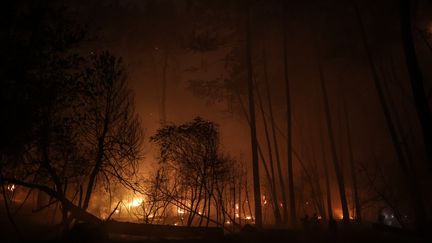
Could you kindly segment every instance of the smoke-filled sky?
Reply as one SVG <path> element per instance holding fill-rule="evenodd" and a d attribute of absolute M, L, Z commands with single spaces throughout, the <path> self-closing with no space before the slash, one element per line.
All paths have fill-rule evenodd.
<path fill-rule="evenodd" d="M 287 27 L 288 35 L 288 66 L 293 108 L 293 145 L 302 160 L 309 161 L 322 158 L 320 135 L 328 145 L 327 133 L 325 129 L 322 100 L 317 61 L 318 46 L 321 54 L 324 77 L 330 97 L 331 111 L 338 152 L 344 162 L 347 157 L 346 119 L 345 110 L 348 117 L 353 146 L 354 159 L 362 163 L 389 161 L 394 164 L 395 157 L 371 76 L 370 68 L 362 42 L 358 19 L 354 6 L 355 1 L 365 26 L 375 64 L 378 68 L 382 79 L 387 80 L 389 93 L 394 102 L 411 146 L 420 154 L 422 150 L 418 137 L 419 129 L 413 106 L 400 44 L 398 4 L 394 0 L 368 1 L 356 1 L 325 0 L 303 1 L 288 1 Z M 237 0 L 228 4 L 223 1 L 199 1 L 199 9 L 191 7 L 191 1 L 185 0 L 113 0 L 103 1 L 87 0 L 70 2 L 71 13 L 88 29 L 89 39 L 86 44 L 89 51 L 109 50 L 122 57 L 127 68 L 130 84 L 135 93 L 136 107 L 141 117 L 147 141 L 160 125 L 163 69 L 166 64 L 167 95 L 166 114 L 168 122 L 181 123 L 192 120 L 195 116 L 201 116 L 219 124 L 223 149 L 250 164 L 250 145 L 249 128 L 237 101 L 232 102 L 211 100 L 195 95 L 188 87 L 190 80 L 210 80 L 230 78 L 225 62 L 229 53 L 234 50 L 241 55 L 244 44 L 241 17 L 235 14 Z M 282 26 L 278 17 L 278 1 L 257 1 L 251 12 L 253 61 L 255 78 L 259 88 L 263 91 L 263 54 L 267 55 L 268 77 L 270 82 L 277 125 L 281 132 L 279 136 L 282 155 L 286 154 L 284 138 L 286 131 L 284 82 L 283 84 Z M 201 53 L 185 48 L 184 43 L 194 30 L 206 28 L 220 39 L 220 46 L 215 50 Z M 425 28 L 429 9 L 426 3 L 420 1 L 418 28 Z M 418 49 L 422 63 L 426 66 L 431 64 L 431 56 L 427 47 L 419 41 Z M 153 144 L 146 144 L 146 167 L 155 160 Z M 261 114 L 257 112 L 259 140 L 265 145 Z M 426 72 L 427 81 L 432 76 Z M 299 164 L 295 161 L 295 166 L 299 171 Z"/>

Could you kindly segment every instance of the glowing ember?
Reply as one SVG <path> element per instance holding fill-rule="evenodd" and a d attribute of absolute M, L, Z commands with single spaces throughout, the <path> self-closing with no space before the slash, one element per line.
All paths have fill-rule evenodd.
<path fill-rule="evenodd" d="M 136 207 L 141 205 L 143 201 L 143 199 L 141 198 L 135 198 L 127 205 L 130 207 Z"/>
<path fill-rule="evenodd" d="M 178 215 L 179 214 L 184 214 L 185 212 L 183 209 L 179 208 L 177 210 Z"/>
<path fill-rule="evenodd" d="M 253 218 L 251 216 L 247 216 L 245 217 L 247 220 L 251 220 Z"/>
<path fill-rule="evenodd" d="M 8 184 L 7 189 L 10 191 L 14 191 L 16 188 L 17 187 L 13 184 L 9 185 Z"/>

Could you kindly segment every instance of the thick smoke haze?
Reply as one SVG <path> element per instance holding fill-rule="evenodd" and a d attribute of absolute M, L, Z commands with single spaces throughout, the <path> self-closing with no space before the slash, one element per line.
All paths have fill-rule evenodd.
<path fill-rule="evenodd" d="M 189 80 L 200 78 L 207 79 L 227 76 L 223 61 L 230 47 L 204 53 L 195 53 L 182 47 L 182 41 L 193 28 L 195 13 L 187 9 L 187 1 L 87 1 L 71 4 L 81 22 L 89 27 L 89 34 L 93 39 L 88 42 L 89 50 L 96 50 L 110 49 L 123 58 L 126 64 L 130 82 L 136 96 L 137 109 L 141 116 L 148 137 L 160 126 L 160 115 L 161 85 L 164 60 L 167 51 L 167 121 L 177 123 L 184 122 L 196 116 L 201 116 L 214 121 L 220 125 L 223 145 L 225 149 L 237 155 L 243 154 L 249 160 L 250 149 L 247 123 L 239 110 L 232 112 L 228 111 L 226 102 L 218 102 L 214 105 L 208 105 L 206 100 L 196 96 L 187 89 Z M 356 159 L 363 161 L 372 160 L 393 160 L 391 146 L 376 95 L 363 48 L 353 4 L 339 1 L 316 1 L 312 2 L 294 1 L 289 7 L 289 75 L 292 82 L 293 97 L 294 145 L 304 156 L 308 156 L 307 150 L 317 146 L 320 124 L 317 120 L 322 119 L 322 105 L 315 58 L 316 50 L 314 39 L 319 38 L 324 59 L 325 73 L 331 99 L 333 118 L 338 130 L 342 129 L 343 110 L 348 109 L 352 126 Z M 413 103 L 402 100 L 410 95 L 405 86 L 398 90 L 397 85 L 406 85 L 406 72 L 403 67 L 397 22 L 398 8 L 386 1 L 363 1 L 358 5 L 364 17 L 369 38 L 378 64 L 384 69 L 390 65 L 395 65 L 397 78 L 390 87 L 404 112 L 409 112 L 404 115 L 411 123 L 417 123 L 413 113 Z M 280 26 L 273 16 L 258 16 L 255 21 L 253 32 L 254 37 L 254 57 L 259 61 L 262 55 L 261 46 L 266 42 L 269 59 L 269 74 L 272 87 L 279 127 L 284 130 L 284 110 L 283 71 Z M 345 142 L 342 134 L 336 136 L 343 147 Z M 383 55 L 392 55 L 394 59 L 392 64 Z M 417 124 L 410 128 L 417 132 Z M 153 157 L 149 154 L 146 159 L 151 161 Z M 224 6 L 219 6 L 222 13 Z"/>
<path fill-rule="evenodd" d="M 0 71 L 1 105 L 7 114 L 0 124 L 0 135 L 7 138 L 0 142 L 0 201 L 11 227 L 16 228 L 14 218 L 21 206 L 33 216 L 39 210 L 52 217 L 51 221 L 68 237 L 83 230 L 98 231 L 105 237 L 122 227 L 141 236 L 155 229 L 170 237 L 174 227 L 194 235 L 196 225 L 210 235 L 213 230 L 220 234 L 275 229 L 301 231 L 327 229 L 333 237 L 339 224 L 351 238 L 351 229 L 396 232 L 425 232 L 430 221 L 432 141 L 432 2 L 428 0 L 291 0 L 79 0 L 60 2 L 45 0 L 39 5 L 27 0 L 9 1 L 1 34 L 8 42 L 0 50 L 5 55 Z M 34 216 L 38 225 L 44 216 Z"/>

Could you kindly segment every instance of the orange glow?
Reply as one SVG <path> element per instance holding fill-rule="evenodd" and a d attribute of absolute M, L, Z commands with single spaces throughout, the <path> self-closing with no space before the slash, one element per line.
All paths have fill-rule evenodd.
<path fill-rule="evenodd" d="M 133 200 L 128 203 L 128 206 L 129 208 L 136 207 L 140 206 L 143 202 L 144 200 L 141 198 L 134 198 Z"/>
<path fill-rule="evenodd" d="M 179 208 L 177 210 L 178 215 L 179 214 L 184 214 L 185 212 L 183 209 Z"/>
<path fill-rule="evenodd" d="M 426 30 L 428 34 L 432 34 L 432 23 L 429 23 L 426 28 Z"/>
<path fill-rule="evenodd" d="M 12 191 L 14 191 L 16 188 L 17 187 L 13 184 L 7 186 L 7 190 Z"/>
<path fill-rule="evenodd" d="M 336 219 L 343 219 L 343 214 L 341 209 L 334 209 L 334 214 Z"/>

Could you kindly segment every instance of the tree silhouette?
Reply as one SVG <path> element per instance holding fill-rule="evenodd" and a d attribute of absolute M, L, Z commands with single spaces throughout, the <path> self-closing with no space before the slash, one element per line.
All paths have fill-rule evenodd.
<path fill-rule="evenodd" d="M 115 179 L 120 183 L 129 188 L 135 188 L 131 182 L 135 176 L 137 164 L 141 156 L 142 132 L 140 121 L 137 114 L 134 109 L 134 102 L 132 92 L 127 86 L 127 81 L 125 71 L 121 61 L 106 51 L 98 55 L 91 56 L 91 65 L 86 71 L 82 82 L 80 86 L 81 91 L 78 99 L 81 106 L 81 111 L 78 123 L 78 127 L 80 134 L 81 149 L 85 150 L 87 163 L 90 165 L 86 170 L 86 178 L 87 182 L 85 196 L 83 199 L 82 208 L 88 209 L 92 193 L 98 179 L 108 185 Z"/>
<path fill-rule="evenodd" d="M 217 126 L 213 123 L 198 117 L 191 122 L 180 125 L 167 125 L 159 129 L 155 135 L 151 137 L 151 141 L 155 143 L 159 146 L 160 150 L 159 156 L 161 165 L 173 173 L 173 177 L 178 179 L 178 188 L 175 201 L 181 201 L 186 198 L 186 203 L 183 203 L 182 207 L 187 206 L 189 213 L 186 225 L 191 226 L 195 217 L 199 214 L 200 218 L 204 214 L 203 209 L 207 209 L 206 217 L 210 219 L 210 206 L 207 205 L 213 200 L 216 205 L 222 206 L 222 211 L 226 211 L 223 205 L 222 188 L 230 178 L 232 171 L 231 160 L 220 152 L 219 145 L 219 135 Z"/>
<path fill-rule="evenodd" d="M 140 157 L 141 135 L 141 127 L 133 106 L 133 95 L 127 87 L 125 72 L 120 61 L 108 53 L 93 56 L 87 61 L 77 53 L 75 48 L 84 40 L 84 31 L 77 25 L 65 18 L 64 9 L 48 0 L 36 4 L 24 1 L 8 7 L 16 21 L 14 25 L 2 30 L 8 44 L 1 52 L 6 54 L 1 67 L 2 90 L 1 101 L 6 116 L 1 121 L 0 171 L 2 184 L 12 183 L 47 194 L 51 198 L 50 203 L 60 203 L 65 226 L 73 217 L 92 222 L 100 222 L 97 218 L 81 208 L 87 209 L 96 178 L 101 175 L 100 180 L 110 184 L 113 177 L 119 180 L 125 185 L 131 187 L 136 163 Z M 81 200 L 74 197 L 79 191 L 81 196 L 85 188 L 84 208 Z M 83 180 L 89 183 L 83 189 Z"/>
<path fill-rule="evenodd" d="M 15 3 L 8 2 L 5 7 L 5 11 L 10 11 L 6 16 L 11 20 L 9 25 L 1 30 L 6 42 L 2 47 L 3 56 L 1 66 L 1 104 L 5 115 L 1 120 L 1 142 L 0 151 L 1 155 L 0 170 L 2 174 L 2 184 L 10 180 L 19 182 L 57 196 L 57 200 L 66 208 L 69 202 L 65 199 L 66 185 L 70 180 L 74 180 L 79 173 L 72 165 L 74 161 L 79 161 L 73 128 L 72 116 L 68 112 L 72 107 L 71 99 L 76 93 L 76 86 L 81 58 L 72 50 L 80 43 L 84 36 L 84 31 L 77 25 L 63 16 L 64 10 L 58 5 L 53 4 L 49 1 L 45 1 L 35 4 L 30 1 L 22 1 Z M 65 210 L 62 217 L 66 217 Z"/>

